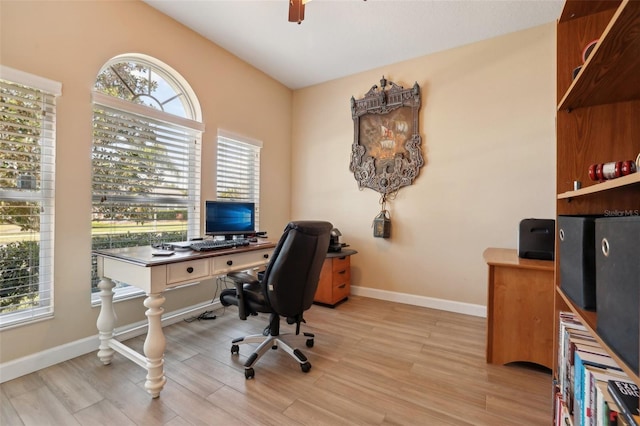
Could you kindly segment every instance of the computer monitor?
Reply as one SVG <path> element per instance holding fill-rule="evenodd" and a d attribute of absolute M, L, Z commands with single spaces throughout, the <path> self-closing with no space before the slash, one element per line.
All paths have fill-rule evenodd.
<path fill-rule="evenodd" d="M 247 235 L 255 233 L 255 203 L 251 202 L 217 201 L 206 201 L 205 208 L 205 234 L 213 236 L 225 236 L 226 239 L 230 239 L 235 235 Z"/>

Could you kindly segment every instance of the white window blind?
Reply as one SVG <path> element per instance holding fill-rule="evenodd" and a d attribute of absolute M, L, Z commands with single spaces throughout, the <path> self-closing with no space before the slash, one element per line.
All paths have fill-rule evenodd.
<path fill-rule="evenodd" d="M 200 216 L 201 136 L 204 126 L 198 119 L 201 115 L 197 98 L 185 80 L 168 65 L 146 55 L 133 54 L 114 57 L 105 64 L 96 78 L 93 95 L 94 106 L 92 160 L 92 249 L 101 249 L 156 244 L 186 240 L 200 235 Z M 116 282 L 115 299 L 138 294 L 142 291 Z M 98 302 L 96 259 L 92 256 L 92 302 Z"/>
<path fill-rule="evenodd" d="M 0 327 L 12 326 L 51 316 L 53 312 L 53 271 L 55 136 L 56 96 L 61 95 L 61 84 L 0 65 L 0 302 Z"/>
<path fill-rule="evenodd" d="M 186 240 L 200 235 L 200 130 L 189 127 L 189 120 L 134 104 L 129 108 L 126 102 L 94 93 L 93 144 L 92 155 L 93 177 L 92 245 L 94 249 L 98 249 L 133 246 Z M 97 278 L 94 259 L 92 291 L 97 292 Z"/>
<path fill-rule="evenodd" d="M 260 168 L 260 154 L 262 142 L 220 131 L 218 132 L 217 163 L 217 189 L 216 194 L 218 199 L 224 199 L 232 201 L 247 201 L 254 202 L 256 207 L 256 229 L 259 229 Z"/>

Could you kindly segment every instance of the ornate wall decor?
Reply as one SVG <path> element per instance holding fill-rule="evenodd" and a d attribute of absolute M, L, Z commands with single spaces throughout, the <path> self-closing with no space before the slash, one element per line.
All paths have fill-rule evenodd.
<path fill-rule="evenodd" d="M 369 188 L 381 192 L 383 208 L 388 196 L 393 194 L 402 187 L 412 184 L 424 162 L 422 155 L 419 128 L 420 88 L 416 81 L 411 89 L 406 89 L 382 77 L 379 88 L 376 84 L 360 99 L 351 98 L 351 107 L 354 124 L 354 141 L 352 147 L 350 168 L 360 188 Z"/>

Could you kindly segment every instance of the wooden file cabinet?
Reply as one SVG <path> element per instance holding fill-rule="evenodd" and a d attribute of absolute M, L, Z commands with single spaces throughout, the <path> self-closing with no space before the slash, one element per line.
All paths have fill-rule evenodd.
<path fill-rule="evenodd" d="M 348 249 L 344 249 L 340 252 L 334 253 L 328 253 L 323 265 L 321 272 L 317 290 L 315 295 L 314 302 L 326 305 L 333 307 L 340 302 L 346 300 L 350 294 L 351 273 L 350 264 L 350 256 L 357 253 L 355 250 Z"/>
<path fill-rule="evenodd" d="M 510 249 L 489 248 L 484 251 L 484 258 L 489 268 L 487 316 L 487 336 L 486 357 L 487 363 L 502 364 L 517 361 L 533 362 L 551 369 L 553 365 L 553 333 L 554 261 L 523 259 L 518 257 L 516 250 Z"/>

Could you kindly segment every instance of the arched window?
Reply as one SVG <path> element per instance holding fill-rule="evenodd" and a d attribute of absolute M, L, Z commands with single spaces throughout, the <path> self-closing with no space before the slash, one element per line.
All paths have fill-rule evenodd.
<path fill-rule="evenodd" d="M 93 92 L 92 201 L 92 249 L 102 249 L 183 241 L 200 235 L 200 161 L 202 124 L 199 103 L 189 85 L 175 70 L 155 59 L 141 55 L 122 55 L 111 60 L 102 68 L 96 79 Z M 92 292 L 97 293 L 98 278 L 93 258 Z M 116 297 L 138 289 L 116 289 Z"/>
<path fill-rule="evenodd" d="M 194 94 L 183 79 L 172 69 L 156 60 L 140 55 L 134 56 L 121 56 L 113 59 L 103 67 L 96 80 L 94 90 L 98 92 L 136 104 L 143 105 L 177 116 L 197 121 L 201 121 L 199 106 Z"/>

